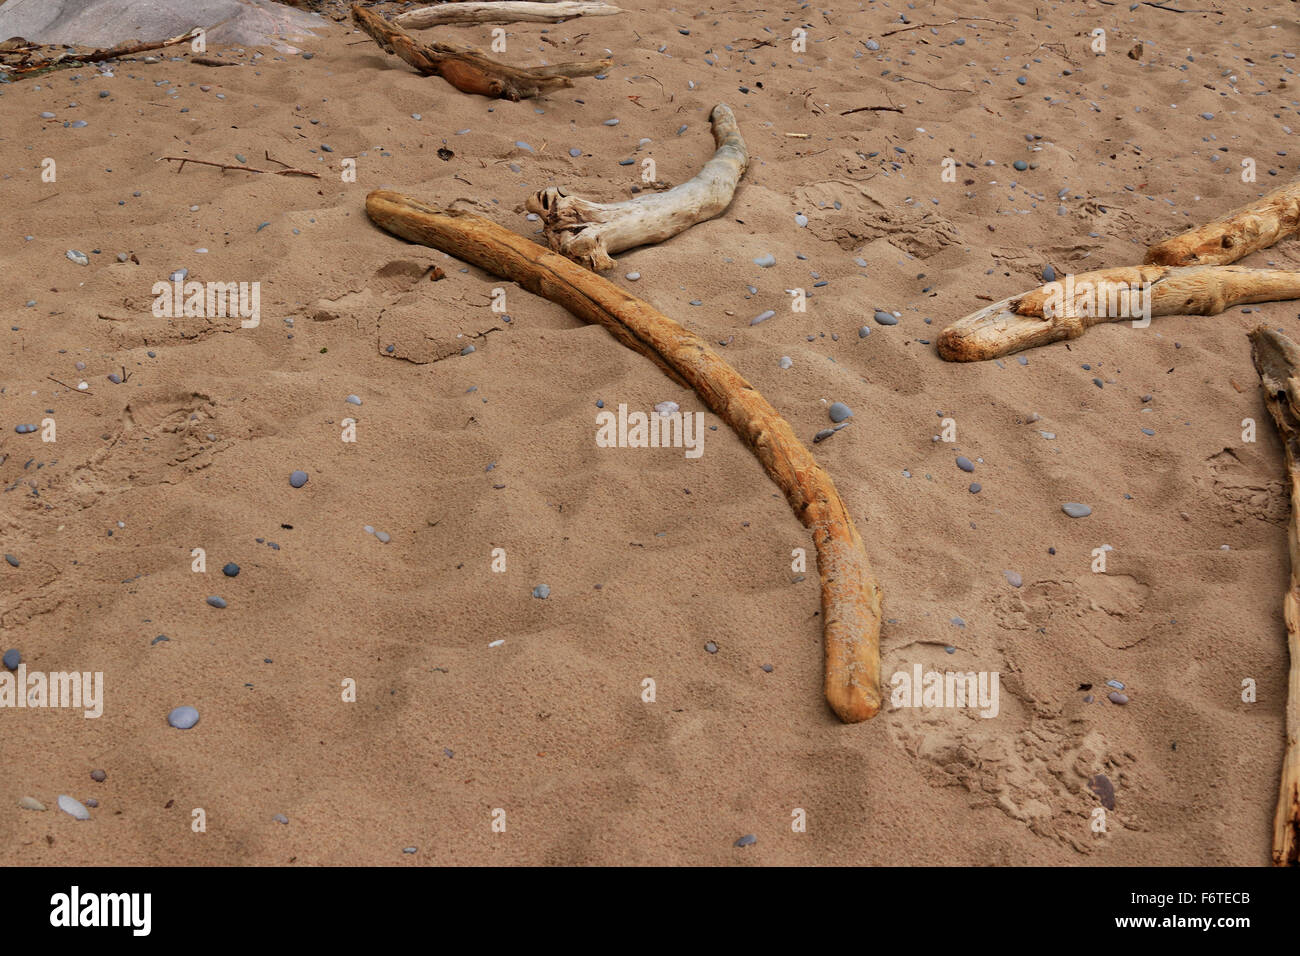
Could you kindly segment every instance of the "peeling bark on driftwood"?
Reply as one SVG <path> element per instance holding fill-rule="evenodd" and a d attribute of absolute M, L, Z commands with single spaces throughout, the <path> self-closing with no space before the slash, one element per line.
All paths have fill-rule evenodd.
<path fill-rule="evenodd" d="M 1114 268 L 1070 276 L 1033 291 L 1006 298 L 962 319 L 942 331 L 936 346 L 942 359 L 961 362 L 985 360 L 1066 339 L 1076 338 L 1094 324 L 1167 315 L 1215 315 L 1237 304 L 1300 298 L 1300 272 L 1249 269 L 1235 266 L 1193 266 L 1177 268 L 1149 265 Z"/>
<path fill-rule="evenodd" d="M 748 151 L 732 110 L 725 104 L 717 104 L 710 114 L 717 152 L 692 179 L 668 191 L 640 196 L 630 200 L 607 204 L 590 201 L 553 187 L 541 190 L 527 200 L 527 209 L 541 217 L 550 248 L 600 273 L 613 267 L 612 254 L 639 246 L 661 242 L 698 223 L 715 217 L 726 209 L 749 162 Z"/>
<path fill-rule="evenodd" d="M 700 338 L 608 280 L 488 220 L 466 212 L 437 209 L 395 192 L 377 190 L 367 196 L 367 213 L 380 227 L 400 237 L 434 247 L 559 304 L 581 319 L 602 325 L 620 342 L 650 359 L 673 379 L 688 386 L 747 443 L 786 496 L 796 516 L 814 535 L 821 581 L 825 656 L 825 695 L 834 712 L 846 723 L 874 717 L 880 706 L 879 671 L 880 590 L 849 512 L 828 476 L 774 408 Z"/>
<path fill-rule="evenodd" d="M 1150 264 L 1174 266 L 1231 264 L 1257 250 L 1269 247 L 1282 239 L 1300 232 L 1300 181 L 1281 188 L 1210 223 L 1166 240 L 1150 247 L 1145 261 Z"/>
<path fill-rule="evenodd" d="M 1250 333 L 1253 360 L 1260 375 L 1266 404 L 1275 422 L 1284 448 L 1291 502 L 1288 542 L 1290 561 L 1290 586 L 1284 598 L 1284 618 L 1288 637 L 1289 665 L 1288 692 L 1285 709 L 1285 744 L 1278 801 L 1275 814 L 1272 860 L 1276 866 L 1300 866 L 1300 350 L 1289 338 L 1265 326 L 1259 326 Z"/>
<path fill-rule="evenodd" d="M 539 67 L 517 68 L 494 61 L 473 47 L 440 42 L 422 43 L 376 13 L 353 3 L 351 10 L 354 21 L 387 52 L 397 55 L 422 74 L 439 76 L 463 92 L 515 101 L 536 96 L 554 89 L 574 86 L 571 77 L 598 74 L 610 68 L 612 59 L 587 62 L 572 62 Z"/>
<path fill-rule="evenodd" d="M 505 23 L 528 22 L 559 23 L 580 16 L 607 16 L 623 12 L 620 8 L 601 2 L 587 2 L 583 0 L 557 0 L 553 2 L 533 2 L 529 0 L 495 0 L 495 2 L 469 2 L 447 3 L 415 9 L 396 16 L 393 21 L 404 28 L 420 29 L 449 24 L 470 23 Z"/>

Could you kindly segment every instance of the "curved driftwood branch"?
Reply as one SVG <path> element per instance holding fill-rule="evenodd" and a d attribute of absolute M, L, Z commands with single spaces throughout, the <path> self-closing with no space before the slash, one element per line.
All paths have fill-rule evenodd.
<path fill-rule="evenodd" d="M 351 10 L 354 21 L 386 52 L 395 54 L 424 75 L 438 75 L 463 92 L 516 101 L 537 96 L 550 90 L 574 86 L 571 77 L 597 74 L 610 68 L 612 59 L 558 64 L 546 67 L 515 68 L 493 60 L 472 47 L 440 42 L 422 43 L 376 13 L 353 3 Z"/>
<path fill-rule="evenodd" d="M 1208 265 L 1226 265 L 1237 261 L 1253 252 L 1270 246 L 1282 239 L 1300 232 L 1300 181 L 1283 187 L 1212 222 L 1163 241 L 1150 247 L 1145 258 L 1146 263 L 1173 266 Z"/>
<path fill-rule="evenodd" d="M 1272 860 L 1275 865 L 1300 865 L 1300 350 L 1288 337 L 1260 325 L 1250 333 L 1253 361 L 1260 375 L 1266 404 L 1276 424 L 1284 448 L 1291 500 L 1291 519 L 1289 524 L 1290 586 L 1284 598 L 1284 613 L 1290 662 L 1285 717 L 1286 739 L 1274 825 Z"/>
<path fill-rule="evenodd" d="M 1300 298 L 1300 272 L 1249 269 L 1235 266 L 1194 266 L 1178 268 L 1149 265 L 1117 268 L 1073 275 L 1030 292 L 1006 298 L 956 322 L 941 333 L 937 345 L 940 356 L 950 361 L 976 361 L 997 357 L 1081 335 L 1090 326 L 1105 322 L 1131 320 L 1143 323 L 1147 318 L 1165 315 L 1212 315 L 1238 304 Z"/>
<path fill-rule="evenodd" d="M 366 211 L 375 224 L 400 237 L 434 247 L 562 305 L 580 319 L 602 325 L 620 342 L 647 357 L 676 380 L 687 385 L 748 444 L 786 496 L 797 517 L 814 535 L 821 583 L 825 653 L 825 695 L 835 713 L 846 723 L 872 718 L 879 711 L 879 640 L 881 591 L 872 572 L 862 542 L 847 509 L 829 477 L 772 406 L 700 338 L 613 283 L 491 221 L 466 212 L 438 209 L 392 191 L 375 191 L 367 196 Z"/>
<path fill-rule="evenodd" d="M 562 22 L 580 16 L 607 16 L 623 12 L 620 8 L 601 2 L 587 2 L 583 0 L 558 0 L 554 2 L 532 2 L 528 0 L 496 0 L 496 2 L 471 2 L 447 3 L 415 9 L 396 16 L 393 21 L 404 28 L 419 29 L 449 24 L 470 23 Z"/>
<path fill-rule="evenodd" d="M 539 191 L 527 200 L 527 208 L 541 217 L 550 248 L 600 273 L 613 267 L 612 254 L 631 248 L 663 241 L 700 222 L 716 217 L 728 207 L 749 160 L 747 148 L 731 108 L 724 103 L 716 105 L 710 115 L 717 150 L 695 177 L 666 192 L 643 195 L 630 200 L 608 204 L 593 202 L 552 187 Z"/>

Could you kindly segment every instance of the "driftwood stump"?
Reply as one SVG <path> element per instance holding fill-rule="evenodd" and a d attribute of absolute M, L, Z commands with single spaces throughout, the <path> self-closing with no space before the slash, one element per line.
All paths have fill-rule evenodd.
<path fill-rule="evenodd" d="M 812 532 L 817 552 L 821 586 L 825 657 L 824 696 L 843 722 L 858 722 L 874 716 L 880 708 L 879 671 L 880 590 L 849 512 L 829 477 L 773 407 L 699 337 L 613 283 L 491 221 L 466 212 L 435 208 L 395 192 L 381 190 L 368 194 L 366 210 L 372 220 L 391 234 L 441 250 L 562 305 L 580 319 L 602 325 L 620 342 L 650 359 L 672 378 L 688 386 L 747 443 L 786 496 L 796 516 Z"/>

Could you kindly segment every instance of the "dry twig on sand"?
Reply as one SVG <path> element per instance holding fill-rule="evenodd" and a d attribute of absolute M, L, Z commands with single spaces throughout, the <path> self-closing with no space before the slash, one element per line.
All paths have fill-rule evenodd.
<path fill-rule="evenodd" d="M 748 444 L 786 496 L 797 518 L 813 532 L 821 582 L 825 656 L 825 695 L 834 712 L 846 723 L 874 717 L 880 706 L 879 671 L 880 590 L 851 517 L 829 477 L 773 407 L 699 337 L 613 283 L 503 227 L 471 213 L 435 208 L 395 192 L 378 190 L 367 197 L 367 213 L 374 222 L 392 234 L 436 248 L 561 305 L 581 319 L 602 325 L 621 343 L 647 357 L 673 379 L 689 387 Z"/>

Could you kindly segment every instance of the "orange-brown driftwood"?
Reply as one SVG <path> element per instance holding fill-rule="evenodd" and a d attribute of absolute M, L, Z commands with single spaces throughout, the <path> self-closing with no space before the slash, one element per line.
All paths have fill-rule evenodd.
<path fill-rule="evenodd" d="M 1257 250 L 1269 247 L 1282 239 L 1300 232 L 1300 181 L 1273 191 L 1255 202 L 1237 209 L 1214 221 L 1151 246 L 1148 250 L 1145 261 L 1150 264 L 1174 266 L 1231 264 Z"/>
<path fill-rule="evenodd" d="M 612 59 L 555 64 L 550 66 L 516 68 L 493 60 L 472 47 L 442 42 L 420 42 L 400 27 L 369 10 L 353 4 L 351 8 L 353 19 L 382 49 L 401 58 L 422 74 L 439 76 L 463 92 L 516 101 L 537 96 L 554 89 L 574 86 L 571 77 L 601 73 L 612 65 Z"/>
<path fill-rule="evenodd" d="M 411 241 L 429 245 L 560 304 L 580 319 L 604 326 L 620 342 L 650 359 L 671 377 L 688 386 L 748 444 L 786 496 L 797 517 L 814 535 L 821 583 L 825 661 L 825 695 L 834 712 L 846 723 L 872 718 L 879 711 L 879 642 L 881 591 L 872 573 L 860 535 L 830 478 L 773 407 L 699 337 L 618 286 L 566 258 L 484 218 L 466 212 L 436 208 L 395 192 L 381 190 L 368 194 L 366 206 L 369 217 L 384 230 Z"/>
<path fill-rule="evenodd" d="M 1290 663 L 1285 711 L 1285 745 L 1278 802 L 1275 814 L 1272 859 L 1275 865 L 1300 866 L 1300 350 L 1289 338 L 1265 326 L 1259 326 L 1250 333 L 1253 359 L 1260 376 L 1266 404 L 1276 424 L 1284 448 L 1291 502 L 1291 518 L 1289 526 L 1290 584 L 1284 599 L 1284 618 L 1287 631 Z"/>
<path fill-rule="evenodd" d="M 1238 304 L 1300 298 L 1300 272 L 1249 269 L 1235 266 L 1194 266 L 1178 268 L 1148 265 L 1115 268 L 1068 276 L 1044 287 L 999 301 L 954 323 L 941 333 L 936 346 L 941 357 L 950 361 L 980 361 L 1079 336 L 1089 327 L 1098 323 L 1132 320 L 1143 324 L 1149 317 L 1168 315 L 1213 315 Z"/>

